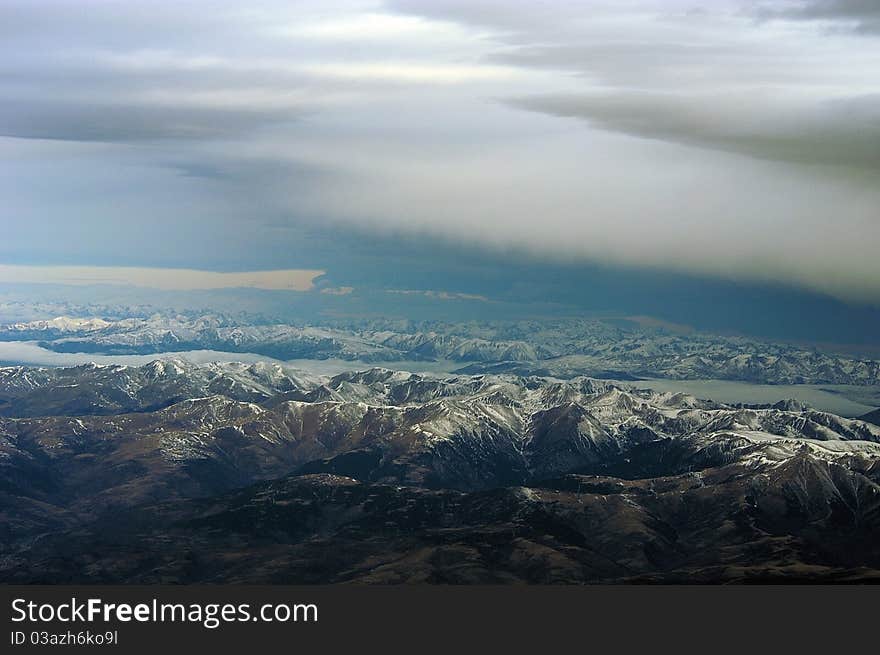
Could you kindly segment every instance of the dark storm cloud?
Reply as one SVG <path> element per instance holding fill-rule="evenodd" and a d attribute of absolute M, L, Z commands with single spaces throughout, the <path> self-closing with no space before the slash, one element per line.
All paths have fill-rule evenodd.
<path fill-rule="evenodd" d="M 12 0 L 0 4 L 0 136 L 81 141 L 135 142 L 149 140 L 208 140 L 234 136 L 297 119 L 346 97 L 396 82 L 393 71 L 367 70 L 356 80 L 358 71 L 345 70 L 346 56 L 338 57 L 339 48 L 315 38 L 285 33 L 285 26 L 322 9 L 316 5 L 308 11 L 295 2 L 257 2 L 247 6 L 226 2 L 152 2 L 60 0 L 47 4 Z M 321 64 L 340 58 L 342 64 L 328 68 Z"/>
<path fill-rule="evenodd" d="M 805 164 L 831 165 L 880 171 L 880 95 L 830 101 L 805 109 L 771 101 L 765 105 L 756 95 L 715 95 L 704 97 L 642 93 L 622 93 L 610 95 L 535 96 L 512 100 L 514 106 L 561 116 L 585 119 L 602 128 L 642 137 L 665 140 L 752 156 L 757 158 Z"/>
<path fill-rule="evenodd" d="M 321 92 L 307 75 L 267 62 L 256 62 L 251 58 L 200 54 L 201 30 L 210 29 L 229 48 L 242 39 L 228 22 L 184 13 L 178 25 L 163 11 L 144 12 L 142 7 L 111 4 L 107 12 L 89 2 L 77 7 L 62 3 L 57 14 L 30 6 L 0 5 L 0 23 L 10 32 L 0 48 L 0 135 L 17 137 L 85 141 L 133 142 L 157 139 L 213 139 L 237 134 L 266 125 L 299 119 L 315 103 L 308 95 L 320 96 Z"/>
<path fill-rule="evenodd" d="M 756 12 L 764 18 L 813 18 L 856 21 L 864 27 L 880 16 L 880 3 L 875 0 L 820 0 L 804 3 L 720 2 L 700 5 L 686 2 L 560 3 L 554 12 L 523 4 L 510 4 L 506 10 L 496 0 L 438 0 L 434 2 L 394 0 L 394 6 L 405 11 L 482 25 L 494 25 L 508 47 L 492 54 L 492 60 L 522 67 L 575 73 L 587 91 L 516 97 L 507 100 L 512 106 L 553 115 L 586 119 L 600 129 L 785 162 L 828 165 L 876 170 L 880 167 L 880 95 L 871 79 L 880 62 L 880 44 L 834 44 L 769 23 L 756 27 L 751 18 Z M 807 38 L 814 46 L 806 51 L 801 44 Z"/>
<path fill-rule="evenodd" d="M 862 32 L 880 32 L 880 4 L 875 0 L 807 0 L 779 9 L 771 5 L 761 7 L 760 13 L 764 16 L 774 18 L 829 21 L 838 22 Z"/>

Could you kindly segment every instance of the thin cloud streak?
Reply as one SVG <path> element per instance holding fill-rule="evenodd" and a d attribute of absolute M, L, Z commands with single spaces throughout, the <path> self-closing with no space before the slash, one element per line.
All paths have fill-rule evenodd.
<path fill-rule="evenodd" d="M 227 288 L 248 288 L 270 290 L 308 291 L 314 288 L 314 280 L 326 272 L 319 270 L 288 270 L 237 272 L 233 273 L 167 268 L 76 266 L 40 266 L 0 265 L 0 282 L 19 284 L 53 284 L 83 286 L 108 285 L 131 286 L 163 290 L 213 290 Z"/>

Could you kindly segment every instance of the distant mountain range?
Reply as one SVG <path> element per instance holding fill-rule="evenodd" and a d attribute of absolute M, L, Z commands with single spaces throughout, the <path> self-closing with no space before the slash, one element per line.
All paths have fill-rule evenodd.
<path fill-rule="evenodd" d="M 58 318 L 0 326 L 0 341 L 33 341 L 53 352 L 125 355 L 210 350 L 255 354 L 281 360 L 306 359 L 337 359 L 369 363 L 444 360 L 461 363 L 460 373 L 505 373 L 548 376 L 566 379 L 582 376 L 622 380 L 656 377 L 674 379 L 723 379 L 768 384 L 819 384 L 880 385 L 880 362 L 798 347 L 731 337 L 696 334 L 680 335 L 661 329 L 645 328 L 626 321 L 574 320 L 471 323 L 350 321 L 324 325 L 255 324 L 220 316 L 155 316 L 145 319 Z"/>
<path fill-rule="evenodd" d="M 379 368 L 327 377 L 310 376 L 273 364 L 196 366 L 179 360 L 160 360 L 141 367 L 89 365 L 63 369 L 0 368 L 0 581 L 9 582 L 149 583 L 154 582 L 406 582 L 509 583 L 800 581 L 880 581 L 880 426 L 784 402 L 771 406 L 730 406 L 681 394 L 629 390 L 606 381 L 580 377 L 565 381 L 533 376 L 499 375 L 424 376 Z"/>

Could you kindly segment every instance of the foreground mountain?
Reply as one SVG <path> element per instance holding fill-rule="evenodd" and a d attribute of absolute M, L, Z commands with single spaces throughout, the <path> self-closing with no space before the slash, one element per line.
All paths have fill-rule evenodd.
<path fill-rule="evenodd" d="M 880 425 L 880 409 L 878 409 L 861 416 L 860 419 L 862 420 L 876 425 Z"/>
<path fill-rule="evenodd" d="M 632 481 L 604 477 L 571 475 L 528 487 L 511 487 L 470 493 L 362 483 L 351 478 L 325 474 L 290 477 L 216 497 L 140 507 L 137 512 L 114 514 L 82 527 L 43 536 L 4 558 L 7 582 L 169 583 L 235 583 L 298 584 L 352 582 L 382 584 L 417 583 L 466 584 L 546 583 L 559 584 L 643 582 L 688 583 L 757 582 L 880 582 L 878 467 L 858 471 L 802 453 L 761 474 L 734 464 L 690 474 Z"/>
<path fill-rule="evenodd" d="M 498 376 L 431 377 L 379 369 L 314 379 L 271 365 L 193 365 L 171 360 L 134 368 L 120 366 L 0 370 L 0 401 L 7 417 L 0 420 L 0 579 L 7 581 L 157 582 L 339 582 L 532 582 L 784 580 L 867 580 L 880 569 L 880 426 L 812 410 L 792 401 L 763 407 L 733 407 L 684 395 L 626 389 L 605 381 L 582 378 L 564 382 L 536 377 Z"/>

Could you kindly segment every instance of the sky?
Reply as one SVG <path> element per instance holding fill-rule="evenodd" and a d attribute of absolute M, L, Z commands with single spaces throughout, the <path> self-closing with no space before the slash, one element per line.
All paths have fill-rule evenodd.
<path fill-rule="evenodd" d="M 514 293 L 535 279 L 538 297 L 587 295 L 609 296 L 615 274 L 631 280 L 632 305 L 644 287 L 668 279 L 670 303 L 697 284 L 706 297 L 733 298 L 721 317 L 790 304 L 782 324 L 811 307 L 836 308 L 874 331 L 880 291 L 880 3 L 872 0 L 668 0 L 562 1 L 413 0 L 308 2 L 0 0 L 0 265 L 126 266 L 237 271 L 303 269 L 324 271 L 332 288 L 366 285 L 469 294 Z"/>

